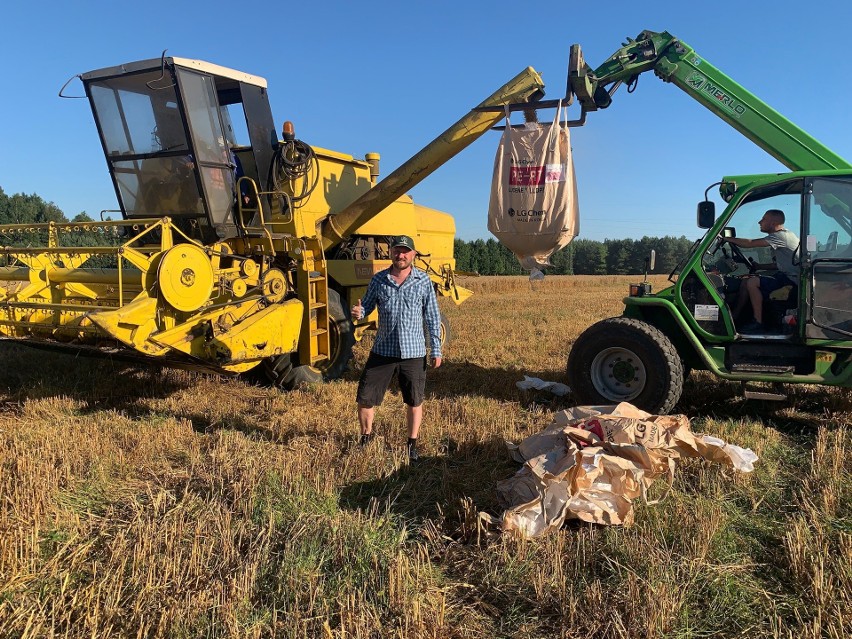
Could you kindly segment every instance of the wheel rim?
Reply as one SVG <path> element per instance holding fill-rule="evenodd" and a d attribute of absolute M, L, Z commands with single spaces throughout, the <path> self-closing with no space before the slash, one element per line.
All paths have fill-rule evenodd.
<path fill-rule="evenodd" d="M 608 399 L 620 401 L 628 401 L 635 398 L 641 393 L 645 386 L 647 378 L 645 366 L 639 357 L 629 349 L 617 347 L 610 347 L 597 354 L 591 365 L 591 380 L 597 392 Z"/>

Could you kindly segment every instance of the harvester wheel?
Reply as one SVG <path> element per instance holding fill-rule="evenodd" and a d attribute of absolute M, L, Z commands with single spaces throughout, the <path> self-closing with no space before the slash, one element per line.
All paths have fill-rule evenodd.
<path fill-rule="evenodd" d="M 452 334 L 450 325 L 449 320 L 445 315 L 446 314 L 440 313 L 440 333 L 441 345 L 444 346 L 449 343 L 452 338 Z"/>
<path fill-rule="evenodd" d="M 280 388 L 285 388 L 285 378 L 289 375 L 293 368 L 291 354 L 288 353 L 280 355 L 269 357 L 263 360 L 261 364 L 261 368 L 264 376 L 269 383 Z"/>
<path fill-rule="evenodd" d="M 288 390 L 293 390 L 306 385 L 322 382 L 323 378 L 322 373 L 316 369 L 306 365 L 293 366 L 290 371 L 284 379 L 283 384 L 284 388 Z"/>
<path fill-rule="evenodd" d="M 330 358 L 327 365 L 321 367 L 322 373 L 326 379 L 336 379 L 342 376 L 346 371 L 353 354 L 353 348 L 355 344 L 353 325 L 349 314 L 344 307 L 339 293 L 329 287 L 328 294 L 329 328 L 330 332 Z"/>
<path fill-rule="evenodd" d="M 579 336 L 570 352 L 567 365 L 568 380 L 574 396 L 581 404 L 608 404 L 625 401 L 653 414 L 666 414 L 672 409 L 680 397 L 684 380 L 682 360 L 669 338 L 655 327 L 642 321 L 623 317 L 604 319 L 591 326 Z"/>
<path fill-rule="evenodd" d="M 327 379 L 336 379 L 344 374 L 352 357 L 355 341 L 351 319 L 345 311 L 339 293 L 328 288 L 328 303 L 330 338 L 330 360 L 323 366 L 316 368 L 305 365 L 299 365 L 295 355 L 290 353 L 267 358 L 261 364 L 264 375 L 272 385 L 285 390 L 291 390 L 302 385 L 322 381 L 323 377 Z"/>
<path fill-rule="evenodd" d="M 294 365 L 293 355 L 289 353 L 267 358 L 261 364 L 262 371 L 268 382 L 275 386 L 284 390 L 292 390 L 305 385 L 322 381 L 322 374 L 316 369 L 306 365 Z"/>

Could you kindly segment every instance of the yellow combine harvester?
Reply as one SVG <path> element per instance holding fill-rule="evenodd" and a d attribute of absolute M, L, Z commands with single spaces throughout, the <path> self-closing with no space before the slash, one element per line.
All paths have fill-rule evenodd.
<path fill-rule="evenodd" d="M 413 236 L 422 255 L 417 265 L 429 272 L 438 292 L 461 303 L 470 293 L 453 282 L 453 217 L 413 203 L 405 192 L 495 124 L 503 114 L 473 110 L 384 180 L 377 183 L 379 155 L 368 153 L 365 159 L 309 146 L 296 138 L 289 122 L 278 140 L 264 79 L 201 61 L 164 57 L 94 71 L 79 75 L 91 104 L 123 219 L 88 223 L 0 225 L 3 264 L 0 268 L 0 334 L 27 344 L 139 356 L 175 366 L 236 374 L 260 367 L 270 382 L 283 387 L 343 374 L 349 360 L 357 331 L 349 320 L 348 306 L 361 295 L 373 274 L 389 265 L 389 237 L 398 233 Z M 544 84 L 529 67 L 479 105 L 484 107 L 539 99 Z"/>

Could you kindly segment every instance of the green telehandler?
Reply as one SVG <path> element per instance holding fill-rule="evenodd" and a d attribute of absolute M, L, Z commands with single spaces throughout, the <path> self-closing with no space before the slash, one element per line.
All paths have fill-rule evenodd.
<path fill-rule="evenodd" d="M 624 45 L 595 70 L 586 65 L 579 45 L 571 46 L 567 97 L 579 101 L 582 116 L 571 124 L 584 125 L 588 113 L 609 107 L 616 89 L 623 84 L 632 91 L 640 75 L 649 70 L 664 81 L 675 85 L 789 168 L 791 172 L 724 177 L 717 185 L 726 206 L 718 216 L 706 193 L 698 208 L 698 227 L 708 230 L 669 277 L 671 285 L 655 294 L 648 283 L 632 286 L 622 316 L 600 321 L 584 331 L 574 343 L 567 361 L 567 377 L 575 397 L 580 403 L 597 404 L 627 401 L 652 413 L 669 413 L 681 396 L 685 376 L 692 370 L 706 370 L 725 380 L 772 383 L 772 392 L 751 392 L 751 396 L 766 399 L 784 399 L 783 384 L 797 383 L 852 387 L 852 165 L 764 103 L 695 53 L 693 49 L 667 32 L 644 31 Z M 769 295 L 762 307 L 764 330 L 754 335 L 745 330 L 746 318 L 733 316 L 740 285 L 764 263 L 771 262 L 769 248 L 741 248 L 726 240 L 732 237 L 758 237 L 756 224 L 766 210 L 780 210 L 786 215 L 785 227 L 801 239 L 793 259 L 799 273 L 796 280 Z"/>

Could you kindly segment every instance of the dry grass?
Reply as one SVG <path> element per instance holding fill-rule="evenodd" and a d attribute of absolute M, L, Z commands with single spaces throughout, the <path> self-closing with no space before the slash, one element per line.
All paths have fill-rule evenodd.
<path fill-rule="evenodd" d="M 787 404 L 773 408 L 743 401 L 736 386 L 702 374 L 691 377 L 679 409 L 691 416 L 694 427 L 755 449 L 762 459 L 753 475 L 734 475 L 694 460 L 682 468 L 671 496 L 660 505 L 638 509 L 635 526 L 625 529 L 574 524 L 545 539 L 530 542 L 489 535 L 477 527 L 478 511 L 497 512 L 494 484 L 514 473 L 502 440 L 517 440 L 549 423 L 550 412 L 568 404 L 519 394 L 513 384 L 524 374 L 561 379 L 569 344 L 587 324 L 618 312 L 629 277 L 554 277 L 532 285 L 523 278 L 477 278 L 464 283 L 478 293 L 461 307 L 445 306 L 455 334 L 444 366 L 431 375 L 421 447 L 427 457 L 416 467 L 403 463 L 403 407 L 398 392 L 389 395 L 377 418 L 378 440 L 363 450 L 354 447 L 356 370 L 340 381 L 285 395 L 231 380 L 82 359 L 1 345 L 6 365 L 0 375 L 0 635 L 11 637 L 706 637 L 846 637 L 852 632 L 852 407 L 847 390 L 795 387 Z M 356 368 L 364 363 L 368 343 L 356 352 Z"/>

